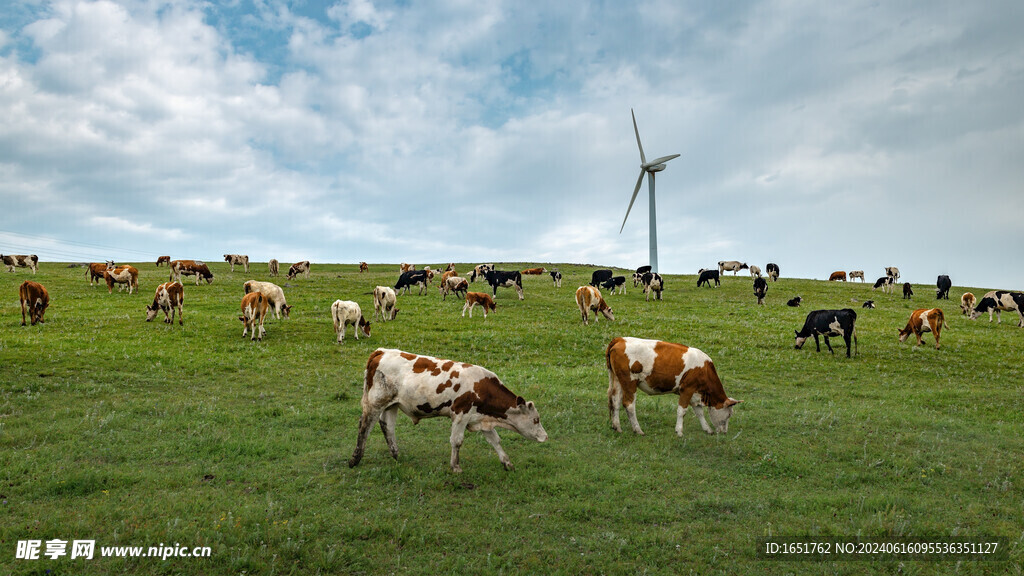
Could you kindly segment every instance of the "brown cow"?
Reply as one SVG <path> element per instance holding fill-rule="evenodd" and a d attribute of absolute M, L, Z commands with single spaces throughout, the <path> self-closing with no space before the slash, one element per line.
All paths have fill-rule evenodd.
<path fill-rule="evenodd" d="M 591 310 L 595 311 L 595 323 L 601 314 L 608 319 L 614 321 L 613 311 L 607 304 L 602 297 L 599 289 L 589 286 L 580 286 L 575 293 L 575 299 L 581 313 L 583 321 L 585 325 L 589 325 L 589 313 Z"/>
<path fill-rule="evenodd" d="M 26 326 L 26 313 L 28 313 L 31 320 L 31 325 L 35 326 L 37 322 L 44 323 L 44 315 L 49 303 L 49 298 L 47 290 L 41 284 L 31 281 L 24 281 L 19 288 L 19 294 L 23 320 L 21 326 Z"/>
<path fill-rule="evenodd" d="M 171 270 L 169 281 L 181 281 L 181 276 L 196 276 L 195 285 L 199 285 L 200 278 L 204 279 L 208 285 L 212 283 L 214 279 L 212 273 L 204 262 L 195 260 L 172 260 L 169 265 Z"/>
<path fill-rule="evenodd" d="M 98 285 L 100 280 L 104 279 L 105 272 L 109 269 L 114 268 L 114 263 L 111 259 L 105 262 L 107 263 L 91 263 L 88 265 L 86 274 L 89 279 L 91 287 Z"/>
<path fill-rule="evenodd" d="M 831 281 L 840 281 L 847 282 L 847 275 L 845 271 L 836 271 L 831 274 L 828 280 Z"/>
<path fill-rule="evenodd" d="M 112 293 L 112 289 L 115 284 L 118 284 L 119 292 L 125 288 L 120 284 L 126 284 L 130 295 L 138 290 L 138 280 L 139 270 L 130 265 L 124 265 L 104 270 L 104 276 L 108 289 L 108 294 Z"/>
<path fill-rule="evenodd" d="M 165 255 L 165 256 L 159 256 L 156 262 L 156 266 L 159 267 L 163 264 L 165 263 L 169 265 L 171 260 L 170 261 L 170 256 Z"/>
<path fill-rule="evenodd" d="M 533 268 L 524 270 L 520 273 L 523 275 L 542 275 L 546 272 L 546 268 L 540 267 L 542 268 Z"/>
<path fill-rule="evenodd" d="M 161 309 L 165 314 L 165 323 L 172 324 L 176 310 L 178 317 L 179 325 L 183 325 L 183 313 L 182 309 L 183 301 L 183 287 L 181 283 L 177 282 L 169 282 L 159 285 L 155 292 L 154 300 L 152 304 L 146 306 L 146 322 L 152 321 Z"/>
<path fill-rule="evenodd" d="M 470 318 L 472 318 L 472 309 L 479 304 L 483 308 L 485 320 L 487 317 L 488 310 L 495 311 L 496 306 L 491 296 L 485 293 L 471 292 L 467 292 L 465 298 L 466 301 L 462 313 L 463 318 L 468 310 L 470 314 Z"/>
<path fill-rule="evenodd" d="M 913 311 L 906 327 L 898 331 L 899 341 L 902 344 L 912 332 L 916 336 L 918 346 L 922 345 L 922 334 L 925 332 L 933 332 L 935 339 L 935 348 L 939 349 L 940 330 L 944 327 L 948 328 L 948 324 L 945 322 L 943 310 L 937 308 L 931 309 L 920 309 Z"/>
<path fill-rule="evenodd" d="M 244 327 L 242 336 L 244 337 L 251 328 L 250 340 L 261 340 L 265 334 L 264 321 L 267 315 L 269 308 L 269 303 L 260 291 L 255 292 L 251 292 L 243 296 L 241 303 L 242 316 L 239 316 L 239 320 L 243 323 Z"/>
<path fill-rule="evenodd" d="M 365 262 L 360 262 L 359 267 L 359 271 L 360 273 L 367 272 L 369 268 L 367 263 Z"/>

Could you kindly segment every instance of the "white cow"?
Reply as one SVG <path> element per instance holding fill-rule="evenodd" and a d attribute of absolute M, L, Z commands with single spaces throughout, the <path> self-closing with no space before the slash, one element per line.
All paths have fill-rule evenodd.
<path fill-rule="evenodd" d="M 380 316 L 383 322 L 395 319 L 399 310 L 396 306 L 396 295 L 395 290 L 387 286 L 376 286 L 373 293 L 374 299 L 374 318 Z"/>
<path fill-rule="evenodd" d="M 336 300 L 332 305 L 331 312 L 338 343 L 343 343 L 345 331 L 348 325 L 353 325 L 355 337 L 358 341 L 361 331 L 366 337 L 370 337 L 370 322 L 365 320 L 358 304 L 351 301 Z"/>
<path fill-rule="evenodd" d="M 261 292 L 267 300 L 274 313 L 275 319 L 280 319 L 281 317 L 288 318 L 292 306 L 287 305 L 284 293 L 282 288 L 270 282 L 265 282 L 253 280 L 249 280 L 244 283 L 244 293 Z"/>

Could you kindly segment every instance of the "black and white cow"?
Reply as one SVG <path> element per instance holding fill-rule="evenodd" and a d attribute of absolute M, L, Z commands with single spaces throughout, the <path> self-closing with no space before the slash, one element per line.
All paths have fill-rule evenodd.
<path fill-rule="evenodd" d="M 1024 327 L 1024 293 L 994 290 L 987 293 L 978 301 L 977 305 L 968 317 L 972 320 L 976 319 L 986 312 L 989 314 L 991 323 L 992 319 L 992 313 L 996 311 L 997 323 L 1001 323 L 1001 311 L 1016 311 L 1021 316 L 1017 327 Z"/>
<path fill-rule="evenodd" d="M 524 300 L 524 298 L 521 272 L 517 271 L 505 271 L 489 270 L 484 276 L 488 283 L 492 288 L 494 297 L 496 297 L 498 287 L 510 287 L 515 289 L 520 300 Z"/>
<path fill-rule="evenodd" d="M 939 275 L 937 278 L 937 292 L 936 299 L 949 299 L 949 291 L 952 285 L 950 277 L 947 275 Z"/>
<path fill-rule="evenodd" d="M 557 288 L 561 287 L 562 275 L 560 271 L 556 270 L 550 270 L 549 273 L 552 279 L 554 287 Z"/>
<path fill-rule="evenodd" d="M 699 269 L 699 276 L 697 286 L 699 287 L 705 284 L 709 287 L 711 287 L 711 281 L 714 280 L 714 286 L 716 287 L 720 286 L 720 274 L 719 270 Z"/>
<path fill-rule="evenodd" d="M 589 284 L 590 285 L 596 288 L 602 283 L 610 279 L 613 275 L 613 271 L 609 269 L 602 269 L 596 270 L 592 273 L 592 278 Z"/>
<path fill-rule="evenodd" d="M 802 299 L 799 295 L 787 301 L 787 306 L 792 307 L 798 307 L 801 305 Z"/>
<path fill-rule="evenodd" d="M 770 280 L 774 282 L 778 280 L 780 271 L 778 265 L 774 263 L 768 263 L 766 266 L 766 273 Z"/>
<path fill-rule="evenodd" d="M 880 288 L 883 290 L 883 293 L 893 293 L 895 280 L 893 276 L 885 276 L 877 279 L 873 286 L 873 290 Z"/>
<path fill-rule="evenodd" d="M 625 276 L 616 276 L 602 282 L 601 286 L 607 290 L 610 290 L 610 294 L 614 294 L 617 288 L 620 294 L 625 294 L 625 286 L 626 280 Z"/>
<path fill-rule="evenodd" d="M 855 311 L 849 308 L 840 310 L 816 310 L 809 313 L 801 330 L 795 332 L 795 348 L 800 350 L 808 338 L 813 336 L 815 340 L 817 351 L 820 352 L 819 336 L 823 336 L 829 351 L 834 354 L 828 337 L 839 336 L 843 338 L 847 347 L 847 356 L 851 358 L 851 337 L 855 346 L 857 342 L 855 323 L 857 316 Z"/>
<path fill-rule="evenodd" d="M 470 275 L 469 281 L 474 283 L 477 277 L 485 277 L 486 272 L 490 271 L 494 269 L 494 264 L 478 264 L 473 270 Z"/>
<path fill-rule="evenodd" d="M 763 305 L 768 287 L 767 282 L 764 278 L 759 276 L 754 279 L 753 285 L 753 289 L 758 305 Z"/>
<path fill-rule="evenodd" d="M 427 270 L 414 270 L 402 273 L 398 281 L 394 287 L 396 291 L 404 289 L 405 294 L 410 291 L 410 287 L 420 285 L 419 295 L 422 295 L 427 288 L 429 281 L 429 274 Z"/>
<path fill-rule="evenodd" d="M 661 300 L 664 287 L 663 280 L 659 273 L 647 272 L 641 278 L 641 283 L 646 296 L 644 301 L 649 301 L 651 293 L 654 292 L 656 300 Z"/>
<path fill-rule="evenodd" d="M 644 274 L 652 271 L 652 266 L 648 265 L 644 266 L 641 266 L 636 269 L 632 277 L 633 279 L 634 287 L 638 286 Z"/>

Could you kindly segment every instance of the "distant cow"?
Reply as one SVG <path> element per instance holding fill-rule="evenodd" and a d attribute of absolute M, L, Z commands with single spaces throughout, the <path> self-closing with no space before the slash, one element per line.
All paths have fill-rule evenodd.
<path fill-rule="evenodd" d="M 711 287 L 711 281 L 714 280 L 714 287 L 720 286 L 720 272 L 717 270 L 702 269 L 698 271 L 699 276 L 697 286 L 707 285 L 707 287 Z"/>
<path fill-rule="evenodd" d="M 225 254 L 224 258 L 226 262 L 230 263 L 232 273 L 234 270 L 234 266 L 239 265 L 244 267 L 244 272 L 249 273 L 249 259 L 248 255 L 232 254 Z"/>
<path fill-rule="evenodd" d="M 702 428 L 707 434 L 727 433 L 729 420 L 734 406 L 741 402 L 727 396 L 713 363 L 708 355 L 696 348 L 668 342 L 627 337 L 618 337 L 611 340 L 606 349 L 606 364 L 609 375 L 608 404 L 611 427 L 620 433 L 619 408 L 624 405 L 632 430 L 639 435 L 644 435 L 636 417 L 635 400 L 638 389 L 650 395 L 671 394 L 678 396 L 677 416 L 675 429 L 676 435 L 682 437 L 684 416 L 690 407 L 694 408 Z M 713 429 L 706 421 L 704 411 L 707 406 Z"/>
<path fill-rule="evenodd" d="M 38 256 L 34 255 L 4 255 L 0 254 L 0 259 L 8 268 L 8 272 L 15 273 L 15 267 L 27 267 L 31 269 L 34 275 L 36 274 L 38 266 Z"/>
<path fill-rule="evenodd" d="M 439 290 L 445 301 L 447 294 L 454 293 L 455 295 L 464 297 L 468 290 L 468 280 L 464 278 L 456 276 L 451 276 L 439 283 Z"/>
<path fill-rule="evenodd" d="M 648 272 L 642 276 L 641 281 L 645 295 L 645 301 L 649 301 L 651 293 L 654 293 L 656 300 L 662 300 L 662 292 L 664 288 L 663 278 L 657 273 Z"/>
<path fill-rule="evenodd" d="M 274 259 L 270 259 L 268 262 L 268 269 L 270 277 L 275 277 L 279 275 L 279 264 L 278 260 Z"/>
<path fill-rule="evenodd" d="M 245 294 L 253 292 L 261 292 L 272 310 L 276 319 L 288 318 L 292 306 L 287 305 L 285 296 L 282 288 L 277 285 L 270 282 L 265 282 L 253 280 L 249 280 L 244 283 L 243 288 Z"/>
<path fill-rule="evenodd" d="M 911 299 L 914 293 L 913 292 L 911 283 L 908 282 L 903 284 L 903 299 Z M 886 278 L 892 278 L 891 276 Z"/>
<path fill-rule="evenodd" d="M 598 315 L 602 315 L 608 319 L 614 321 L 613 311 L 607 304 L 602 297 L 598 289 L 588 285 L 579 287 L 575 294 L 576 302 L 581 313 L 582 318 L 585 325 L 589 325 L 589 313 L 592 309 L 595 313 L 595 323 L 598 319 Z"/>
<path fill-rule="evenodd" d="M 763 277 L 757 276 L 753 283 L 753 289 L 758 305 L 763 305 L 768 287 L 767 282 Z"/>
<path fill-rule="evenodd" d="M 802 299 L 799 295 L 787 301 L 787 306 L 792 307 L 798 307 L 801 305 Z"/>
<path fill-rule="evenodd" d="M 874 300 L 867 300 L 862 304 L 862 308 L 869 309 L 874 309 L 876 308 Z"/>
<path fill-rule="evenodd" d="M 949 299 L 949 291 L 952 286 L 951 280 L 948 275 L 939 275 L 937 278 L 937 288 L 936 299 Z"/>
<path fill-rule="evenodd" d="M 721 261 L 718 263 L 720 275 L 726 271 L 733 271 L 734 277 L 741 269 L 748 269 L 748 265 L 745 263 L 741 263 L 738 261 Z"/>
<path fill-rule="evenodd" d="M 176 311 L 179 321 L 179 325 L 183 325 L 183 287 L 181 283 L 177 282 L 168 282 L 160 285 L 156 288 L 154 299 L 152 304 L 146 306 L 146 321 L 149 322 L 153 320 L 161 310 L 165 313 L 165 323 L 173 324 L 174 316 Z"/>
<path fill-rule="evenodd" d="M 974 310 L 976 299 L 972 292 L 965 292 L 961 297 L 961 307 L 963 315 L 970 315 L 973 310 Z"/>
<path fill-rule="evenodd" d="M 950 327 L 945 321 L 943 311 L 938 308 L 931 309 L 920 309 L 913 311 L 906 327 L 898 331 L 899 342 L 903 343 L 912 332 L 916 336 L 918 346 L 922 345 L 922 334 L 925 332 L 932 332 L 935 338 L 935 348 L 939 349 L 939 342 L 941 329 Z"/>
<path fill-rule="evenodd" d="M 1021 316 L 1018 327 L 1024 327 L 1024 294 L 1017 292 L 1012 292 L 995 290 L 987 293 L 980 299 L 974 311 L 970 314 L 969 318 L 973 320 L 976 319 L 986 312 L 989 314 L 991 323 L 992 319 L 992 313 L 995 312 L 997 317 L 997 323 L 1001 323 L 1001 311 L 1016 311 Z"/>
<path fill-rule="evenodd" d="M 485 293 L 471 292 L 467 292 L 465 298 L 465 304 L 461 314 L 464 318 L 468 309 L 470 318 L 472 318 L 472 310 L 476 305 L 480 305 L 483 309 L 485 320 L 487 317 L 489 309 L 492 312 L 496 310 L 496 305 L 491 296 Z"/>
<path fill-rule="evenodd" d="M 859 278 L 863 283 L 865 280 L 864 271 L 860 270 L 856 270 L 854 271 L 850 271 L 848 276 L 850 281 L 852 281 L 856 278 Z"/>
<path fill-rule="evenodd" d="M 138 279 L 139 271 L 134 266 L 127 265 L 110 268 L 104 270 L 104 278 L 108 287 L 108 294 L 112 293 L 112 289 L 115 284 L 119 285 L 119 292 L 124 288 L 120 284 L 127 285 L 128 293 L 132 294 L 138 290 Z"/>
<path fill-rule="evenodd" d="M 415 271 L 416 269 L 415 265 L 406 263 L 401 263 L 400 266 L 400 274 L 403 273 L 411 271 Z"/>
<path fill-rule="evenodd" d="M 19 296 L 22 314 L 22 321 L 21 326 L 26 326 L 26 313 L 32 326 L 38 323 L 45 323 L 44 315 L 49 303 L 49 297 L 46 288 L 40 284 L 32 281 L 24 281 L 19 288 Z"/>
<path fill-rule="evenodd" d="M 156 266 L 159 267 L 163 264 L 170 264 L 170 256 L 159 256 L 157 260 L 156 261 Z"/>
<path fill-rule="evenodd" d="M 768 263 L 766 266 L 766 273 L 769 279 L 774 282 L 778 281 L 779 275 L 779 266 L 774 263 Z"/>
<path fill-rule="evenodd" d="M 617 288 L 620 294 L 625 294 L 626 282 L 625 276 L 616 276 L 605 281 L 600 285 L 605 289 L 610 291 L 610 294 L 615 294 Z"/>
<path fill-rule="evenodd" d="M 519 300 L 524 300 L 524 297 L 521 272 L 515 271 L 502 271 L 492 270 L 485 273 L 485 277 L 488 283 L 492 287 L 493 295 L 496 297 L 498 287 L 510 287 L 516 290 Z"/>
<path fill-rule="evenodd" d="M 243 296 L 241 303 L 242 316 L 239 316 L 239 320 L 243 323 L 243 338 L 251 330 L 250 339 L 253 341 L 262 339 L 266 332 L 264 327 L 264 323 L 269 307 L 268 301 L 264 298 L 262 293 L 257 291 L 248 293 Z"/>
<path fill-rule="evenodd" d="M 898 281 L 900 274 L 898 267 L 886 267 L 885 270 L 886 275 L 893 278 L 893 282 Z"/>
<path fill-rule="evenodd" d="M 86 274 L 89 279 L 90 285 L 94 286 L 98 285 L 100 280 L 104 280 L 105 273 L 107 270 L 115 267 L 113 260 L 109 260 L 104 263 L 91 263 L 88 265 Z"/>
<path fill-rule="evenodd" d="M 396 306 L 396 295 L 394 289 L 386 286 L 376 286 L 373 292 L 374 300 L 374 318 L 380 316 L 382 322 L 395 319 L 399 310 Z"/>
<path fill-rule="evenodd" d="M 359 272 L 362 273 L 367 272 L 369 268 L 367 263 L 364 261 L 365 262 L 360 262 L 359 267 Z"/>
<path fill-rule="evenodd" d="M 761 277 L 762 273 L 761 268 L 755 265 L 750 265 L 749 267 L 749 271 L 751 275 L 752 278 L 757 277 Z"/>
<path fill-rule="evenodd" d="M 358 340 L 361 332 L 368 338 L 371 333 L 371 329 L 370 322 L 365 319 L 358 304 L 351 301 L 343 301 L 339 299 L 332 304 L 331 310 L 331 314 L 338 343 L 343 343 L 345 331 L 348 325 L 353 325 L 355 338 Z"/>
<path fill-rule="evenodd" d="M 429 281 L 428 272 L 424 270 L 417 271 L 413 270 L 402 273 L 394 288 L 397 291 L 404 290 L 407 294 L 412 286 L 420 286 L 419 295 L 422 295 L 427 288 Z"/>
<path fill-rule="evenodd" d="M 370 355 L 366 366 L 356 447 L 349 462 L 350 468 L 359 464 L 364 452 L 366 440 L 375 422 L 379 422 L 392 457 L 398 459 L 398 449 L 395 437 L 395 426 L 398 412 L 402 411 L 416 423 L 421 419 L 444 416 L 452 419 L 450 438 L 451 450 L 450 467 L 453 472 L 460 473 L 459 453 L 467 430 L 478 430 L 495 450 L 505 469 L 512 470 L 513 466 L 507 454 L 502 450 L 496 428 L 511 429 L 529 439 L 544 442 L 547 438 L 535 405 L 510 392 L 494 373 L 479 366 L 408 353 L 395 349 L 378 349 Z"/>
<path fill-rule="evenodd" d="M 556 270 L 550 270 L 549 273 L 552 279 L 554 287 L 557 288 L 561 287 L 562 275 L 560 271 Z"/>
<path fill-rule="evenodd" d="M 309 279 L 310 273 L 310 261 L 306 260 L 306 261 L 297 262 L 290 266 L 289 270 L 286 276 L 286 279 L 295 279 L 299 274 L 303 274 L 305 278 Z"/>
<path fill-rule="evenodd" d="M 845 271 L 834 271 L 830 276 L 828 280 L 831 281 L 840 281 L 847 282 L 847 276 Z"/>
<path fill-rule="evenodd" d="M 546 272 L 546 268 L 540 267 L 542 268 L 532 268 L 521 271 L 522 275 L 541 275 Z"/>
<path fill-rule="evenodd" d="M 490 271 L 494 269 L 494 264 L 478 264 L 474 269 L 469 278 L 470 282 L 474 282 L 477 277 L 485 277 L 486 272 Z"/>
<path fill-rule="evenodd" d="M 843 309 L 841 310 L 816 310 L 809 313 L 801 330 L 795 332 L 795 348 L 800 350 L 808 338 L 813 336 L 815 340 L 817 351 L 820 352 L 819 336 L 824 336 L 824 340 L 829 351 L 834 354 L 828 338 L 834 336 L 839 336 L 844 339 L 847 349 L 847 356 L 851 358 L 851 337 L 855 346 L 857 342 L 855 327 L 856 313 L 853 309 Z"/>
<path fill-rule="evenodd" d="M 883 293 L 892 293 L 894 290 L 894 282 L 893 277 L 889 276 L 884 276 L 877 279 L 873 286 L 873 290 L 880 288 L 883 290 Z"/>
<path fill-rule="evenodd" d="M 169 281 L 181 281 L 181 276 L 196 276 L 195 283 L 198 287 L 201 278 L 209 284 L 213 282 L 213 274 L 204 262 L 195 260 L 172 260 L 169 265 L 171 271 Z"/>
<path fill-rule="evenodd" d="M 641 266 L 636 269 L 632 277 L 633 279 L 634 287 L 638 286 L 644 274 L 648 273 L 652 271 L 652 266 L 648 265 L 644 265 L 646 266 Z"/>
<path fill-rule="evenodd" d="M 612 270 L 608 269 L 601 269 L 595 270 L 592 274 L 592 278 L 589 285 L 597 288 L 602 283 L 606 281 L 611 278 L 614 274 Z"/>

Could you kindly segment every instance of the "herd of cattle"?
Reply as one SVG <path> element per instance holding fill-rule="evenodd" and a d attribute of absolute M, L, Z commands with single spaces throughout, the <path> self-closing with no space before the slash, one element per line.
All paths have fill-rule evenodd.
<path fill-rule="evenodd" d="M 495 374 L 479 366 L 381 348 L 372 353 L 366 365 L 357 444 L 349 466 L 358 465 L 373 422 L 379 422 L 392 456 L 398 458 L 394 430 L 399 409 L 414 421 L 443 415 L 452 419 L 450 469 L 459 472 L 459 452 L 466 430 L 480 430 L 507 469 L 513 468 L 494 429 L 499 427 L 514 430 L 528 438 L 544 442 L 547 436 L 535 405 L 510 392 Z M 673 343 L 627 337 L 612 339 L 605 351 L 609 379 L 608 400 L 610 426 L 620 432 L 619 409 L 624 406 L 634 433 L 643 434 L 634 412 L 637 389 L 653 395 L 670 393 L 678 396 L 676 433 L 682 436 L 683 416 L 693 406 L 703 431 L 726 433 L 733 406 L 740 402 L 727 396 L 710 357 L 698 349 Z M 522 276 L 549 274 L 555 288 L 561 287 L 561 272 L 536 268 L 519 271 L 499 271 L 491 264 L 480 264 L 464 279 L 451 263 L 440 275 L 438 290 L 443 300 L 451 293 L 464 299 L 463 316 L 479 304 L 485 316 L 494 310 L 499 287 L 514 289 L 520 301 L 525 299 Z M 213 283 L 213 275 L 206 263 L 195 260 L 174 260 L 162 255 L 155 265 L 169 265 L 170 278 L 156 288 L 153 302 L 145 307 L 147 323 L 163 311 L 166 323 L 183 325 L 183 276 L 195 276 L 195 284 Z M 282 288 L 274 283 L 251 280 L 244 282 L 240 319 L 244 335 L 259 341 L 266 335 L 264 320 L 269 316 L 288 318 L 290 310 Z M 856 343 L 856 312 L 849 308 L 838 310 L 815 310 L 809 313 L 802 328 L 794 332 L 797 350 L 812 336 L 820 353 L 820 336 L 831 353 L 830 337 L 843 337 L 849 358 Z M 592 272 L 590 284 L 578 287 L 574 296 L 584 324 L 589 324 L 590 313 L 614 321 L 614 313 L 600 292 L 625 294 L 627 278 L 606 268 Z M 422 296 L 437 275 L 429 266 L 420 270 L 402 263 L 396 286 L 376 286 L 373 291 L 374 317 L 386 322 L 397 319 L 397 294 L 417 286 Z M 1021 316 L 1018 326 L 1024 327 L 1024 293 L 992 290 L 977 301 L 969 291 L 961 297 L 961 312 L 974 320 L 986 312 L 1015 311 Z M 86 274 L 91 286 L 104 279 L 110 294 L 115 284 L 132 294 L 138 290 L 138 268 L 109 262 L 88 264 Z M 736 261 L 721 261 L 716 269 L 700 269 L 696 286 L 719 287 L 724 271 L 750 270 L 757 304 L 763 305 L 769 287 L 759 267 Z M 337 342 L 342 344 L 348 326 L 353 326 L 355 338 L 370 335 L 370 324 L 356 302 L 336 300 L 330 308 Z M 932 332 L 938 349 L 941 330 L 947 324 L 941 308 L 915 310 L 897 338 L 902 344 L 912 333 L 921 346 L 923 333 Z M 28 315 L 32 325 L 42 321 L 50 300 L 46 288 L 37 282 L 25 281 L 19 288 L 23 327 Z M 633 287 L 641 286 L 646 299 L 662 300 L 664 278 L 644 265 L 632 274 Z M 37 256 L 0 256 L 11 273 L 17 267 L 38 268 Z M 890 266 L 874 287 L 890 293 L 899 278 L 899 269 Z M 936 282 L 937 299 L 948 299 L 952 282 L 943 274 Z M 300 261 L 289 268 L 287 279 L 310 274 L 310 261 Z M 227 254 L 224 261 L 249 271 L 249 259 L 246 255 Z M 864 279 L 863 271 L 834 272 L 828 280 Z M 492 293 L 469 291 L 470 284 L 478 279 L 485 280 Z M 768 263 L 766 278 L 774 282 L 780 277 L 778 264 Z M 268 262 L 270 276 L 278 275 L 278 261 Z M 791 306 L 800 306 L 799 295 L 786 303 Z M 904 298 L 912 294 L 909 282 L 904 285 Z M 368 263 L 360 262 L 360 273 L 368 271 Z M 864 303 L 864 308 L 873 308 L 873 300 Z M 706 407 L 712 426 L 705 420 Z"/>

